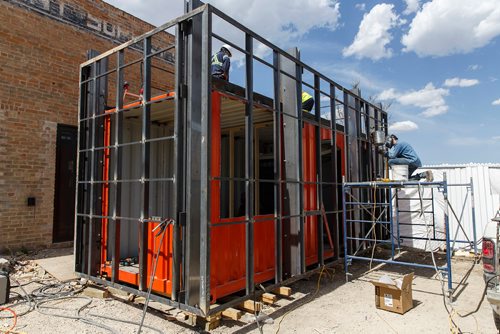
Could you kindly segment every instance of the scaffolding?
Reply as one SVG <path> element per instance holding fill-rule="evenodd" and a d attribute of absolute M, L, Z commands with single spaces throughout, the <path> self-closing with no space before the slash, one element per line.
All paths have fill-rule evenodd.
<path fill-rule="evenodd" d="M 448 293 L 451 297 L 453 291 L 452 280 L 452 267 L 451 260 L 455 244 L 464 244 L 471 249 L 476 256 L 478 255 L 474 213 L 474 208 L 472 178 L 469 183 L 459 184 L 448 184 L 445 174 L 443 180 L 434 182 L 405 181 L 377 182 L 344 182 L 342 188 L 344 218 L 343 222 L 345 255 L 344 259 L 346 280 L 350 277 L 349 268 L 353 260 L 360 260 L 378 263 L 393 264 L 421 268 L 433 269 L 442 274 L 447 281 Z M 473 236 L 469 238 L 461 222 L 464 209 L 459 217 L 448 200 L 450 187 L 467 187 L 467 197 L 470 192 Z M 432 255 L 433 264 L 426 264 L 400 260 L 401 247 L 404 240 L 426 240 L 425 249 L 429 248 Z M 438 235 L 439 230 L 436 224 L 435 200 L 437 191 L 443 196 L 443 207 L 444 222 L 443 231 L 444 237 Z M 446 264 L 438 265 L 434 257 L 434 251 L 431 242 L 444 242 Z M 424 227 L 427 236 L 401 235 L 401 226 Z M 390 258 L 383 259 L 374 257 L 375 247 L 379 244 L 385 245 L 390 248 Z M 417 215 L 423 219 L 423 224 L 414 223 L 401 218 L 401 213 Z M 418 189 L 418 198 L 406 198 L 399 194 L 402 189 Z M 410 204 L 408 210 L 402 209 L 401 201 L 419 200 L 419 208 L 414 210 Z M 450 228 L 450 211 L 457 222 L 457 227 L 453 234 Z M 422 193 L 424 189 L 430 190 L 430 197 L 425 197 Z M 459 229 L 463 232 L 465 239 L 457 239 Z M 367 232 L 359 226 L 371 226 Z"/>

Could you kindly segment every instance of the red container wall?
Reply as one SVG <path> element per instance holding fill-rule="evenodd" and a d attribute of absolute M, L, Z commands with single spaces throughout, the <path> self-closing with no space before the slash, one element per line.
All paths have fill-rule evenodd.
<path fill-rule="evenodd" d="M 304 184 L 304 211 L 315 211 L 319 209 L 318 204 L 318 188 L 316 184 L 311 184 L 318 181 L 317 179 L 316 152 L 315 128 L 312 124 L 305 123 L 303 127 L 303 176 Z M 318 216 L 306 216 L 304 223 L 305 235 L 305 245 L 306 265 L 310 265 L 318 261 L 318 225 Z"/>
<path fill-rule="evenodd" d="M 210 194 L 210 284 L 212 301 L 239 291 L 245 289 L 245 228 L 244 217 L 226 218 L 222 219 L 220 213 L 221 184 L 219 180 L 221 167 L 221 131 L 220 127 L 221 93 L 213 91 L 212 97 L 211 157 Z M 254 231 L 254 279 L 257 284 L 274 278 L 275 270 L 275 229 L 273 215 L 255 216 Z M 303 129 L 303 173 L 304 183 L 304 211 L 316 211 L 321 209 L 321 203 L 318 203 L 318 186 L 310 183 L 317 182 L 315 126 L 305 123 Z M 168 226 L 159 259 L 153 286 L 153 292 L 167 295 L 171 295 L 173 233 L 172 226 Z M 306 265 L 312 265 L 318 261 L 318 237 L 317 232 L 319 216 L 310 216 L 305 218 L 305 239 Z M 152 230 L 157 224 L 149 223 L 148 228 L 148 242 L 147 273 L 151 272 L 155 255 L 159 246 L 160 240 Z M 101 269 L 103 275 L 111 276 L 111 268 L 106 251 L 108 222 L 103 218 L 102 231 L 104 241 L 101 248 Z M 121 267 L 117 281 L 138 285 L 138 274 Z M 342 134 L 337 134 L 337 147 L 342 151 L 342 175 L 345 175 L 344 150 L 344 138 Z M 327 129 L 321 129 L 321 140 L 331 140 L 331 132 Z M 109 175 L 109 151 L 105 154 L 104 175 Z M 109 118 L 105 124 L 105 139 L 109 143 L 110 135 Z M 103 216 L 108 215 L 107 201 L 103 202 Z M 333 250 L 325 250 L 324 258 L 333 257 Z M 103 190 L 103 198 L 108 198 L 109 190 L 106 186 Z"/>
<path fill-rule="evenodd" d="M 245 223 L 235 224 L 235 222 L 243 222 L 246 217 L 240 217 L 221 219 L 220 210 L 220 181 L 212 178 L 220 177 L 221 163 L 221 131 L 220 126 L 221 94 L 213 91 L 212 95 L 211 172 L 211 191 L 210 201 L 211 217 L 210 221 L 211 229 L 210 241 L 211 253 L 210 259 L 211 293 L 213 300 L 241 290 L 245 288 L 246 263 L 245 244 Z M 275 256 L 274 252 L 275 238 L 273 215 L 255 216 L 254 231 L 254 279 L 257 284 L 274 278 Z"/>

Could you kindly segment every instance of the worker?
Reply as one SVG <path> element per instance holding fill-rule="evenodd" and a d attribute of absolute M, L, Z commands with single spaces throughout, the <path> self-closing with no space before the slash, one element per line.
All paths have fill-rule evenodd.
<path fill-rule="evenodd" d="M 432 171 L 428 171 L 421 173 L 419 173 L 413 176 L 412 175 L 416 170 L 422 166 L 422 164 L 414 149 L 407 143 L 402 141 L 399 141 L 397 135 L 392 134 L 387 137 L 385 145 L 388 150 L 383 150 L 384 155 L 389 158 L 388 159 L 389 166 L 398 165 L 408 165 L 408 170 L 409 180 L 415 180 L 426 179 L 426 181 L 431 182 L 433 181 Z"/>
<path fill-rule="evenodd" d="M 231 46 L 224 44 L 217 53 L 212 56 L 211 69 L 212 76 L 228 81 L 229 81 L 230 58 L 232 57 L 231 50 Z"/>
<path fill-rule="evenodd" d="M 314 100 L 312 96 L 306 92 L 303 91 L 302 94 L 302 110 L 307 110 L 305 111 L 311 112 L 312 109 L 314 105 Z"/>

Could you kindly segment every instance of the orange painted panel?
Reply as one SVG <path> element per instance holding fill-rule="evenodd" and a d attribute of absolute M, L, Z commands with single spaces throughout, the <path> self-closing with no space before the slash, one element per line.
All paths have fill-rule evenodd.
<path fill-rule="evenodd" d="M 245 228 L 244 217 L 221 219 L 220 214 L 220 195 L 221 187 L 220 180 L 214 179 L 220 177 L 221 155 L 220 109 L 221 105 L 221 93 L 214 91 L 212 95 L 212 112 L 211 141 L 209 205 L 210 209 L 210 282 L 212 301 L 239 291 L 245 289 Z M 273 279 L 275 272 L 275 229 L 273 215 L 255 216 L 254 231 L 254 280 L 258 283 Z M 304 193 L 304 207 L 306 211 L 319 210 L 318 195 L 317 177 L 315 127 L 305 122 L 303 130 L 303 161 Z M 172 273 L 173 229 L 170 225 L 166 232 L 153 285 L 153 291 L 161 294 L 170 295 L 172 287 Z M 306 264 L 310 265 L 318 262 L 318 247 L 317 232 L 319 216 L 310 216 L 305 218 Z M 152 270 L 154 256 L 159 246 L 160 238 L 156 238 L 152 230 L 156 224 L 150 223 L 148 229 L 147 273 Z M 119 270 L 118 280 L 129 284 L 138 285 L 138 275 L 124 270 Z M 111 267 L 106 262 L 106 248 L 104 242 L 101 250 L 103 274 L 111 276 Z M 337 133 L 337 146 L 342 150 L 342 175 L 345 175 L 344 150 L 344 135 Z M 321 129 L 321 140 L 331 139 L 331 132 L 326 129 Z M 105 123 L 105 137 L 109 146 L 110 127 L 109 123 Z M 103 234 L 106 238 L 107 221 L 103 220 Z M 103 202 L 103 213 L 108 214 L 107 201 Z M 333 251 L 327 250 L 324 258 L 333 257 Z M 109 162 L 103 166 L 107 176 L 109 171 Z M 109 161 L 109 152 L 105 155 Z"/>

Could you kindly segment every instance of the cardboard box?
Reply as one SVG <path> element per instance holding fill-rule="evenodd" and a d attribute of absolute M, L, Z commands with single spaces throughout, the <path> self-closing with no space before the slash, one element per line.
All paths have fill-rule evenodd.
<path fill-rule="evenodd" d="M 377 308 L 401 314 L 403 314 L 413 307 L 412 290 L 413 272 L 404 276 L 400 282 L 389 280 L 393 282 L 381 281 L 370 281 L 375 287 L 375 304 Z"/>

